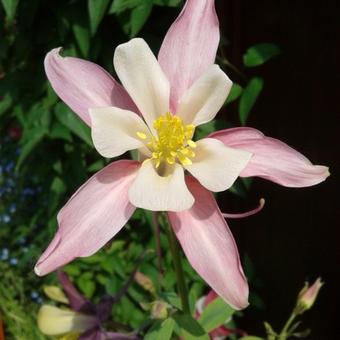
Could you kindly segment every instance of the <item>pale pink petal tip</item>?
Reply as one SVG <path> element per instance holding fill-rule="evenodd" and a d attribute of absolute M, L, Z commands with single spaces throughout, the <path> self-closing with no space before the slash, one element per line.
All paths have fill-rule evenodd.
<path fill-rule="evenodd" d="M 297 151 L 279 140 L 265 136 L 258 130 L 251 128 L 231 128 L 233 129 L 222 130 L 209 135 L 210 138 L 215 138 L 221 141 L 227 146 L 244 150 L 251 152 L 253 156 L 245 168 L 239 176 L 246 177 L 257 176 L 274 182 L 287 187 L 306 187 L 315 185 L 325 180 L 330 175 L 328 166 L 317 165 L 313 165 L 307 158 Z"/>
<path fill-rule="evenodd" d="M 90 118 L 88 112 L 88 108 L 115 106 L 124 109 L 129 109 L 137 113 L 136 107 L 127 93 L 122 86 L 117 83 L 107 71 L 95 63 L 78 58 L 72 57 L 63 57 L 59 55 L 61 47 L 52 50 L 46 55 L 44 63 L 46 74 L 54 91 L 87 125 L 91 124 Z"/>
<path fill-rule="evenodd" d="M 128 190 L 135 177 L 139 164 L 138 162 L 126 160 L 121 160 L 110 164 L 90 178 L 70 199 L 58 214 L 58 222 L 59 228 L 54 238 L 44 253 L 42 254 L 35 267 L 35 273 L 40 276 L 45 275 L 68 263 L 77 257 L 84 257 L 92 255 L 108 242 L 124 226 L 131 216 L 135 208 L 129 201 L 128 196 Z"/>
<path fill-rule="evenodd" d="M 191 177 L 187 177 L 187 183 L 188 187 L 195 199 L 195 203 L 191 209 L 181 212 L 168 212 L 170 222 L 188 260 L 192 266 L 213 290 L 231 306 L 236 310 L 245 309 L 248 305 L 248 298 L 249 290 L 246 278 L 243 272 L 236 244 L 232 235 L 222 215 L 212 194 L 199 184 L 196 180 Z"/>
<path fill-rule="evenodd" d="M 172 112 L 176 112 L 178 102 L 186 91 L 203 73 L 215 60 L 220 37 L 219 28 L 219 24 L 215 9 L 215 0 L 187 0 L 182 11 L 167 33 L 162 44 L 158 57 L 159 62 L 171 85 L 171 106 Z"/>

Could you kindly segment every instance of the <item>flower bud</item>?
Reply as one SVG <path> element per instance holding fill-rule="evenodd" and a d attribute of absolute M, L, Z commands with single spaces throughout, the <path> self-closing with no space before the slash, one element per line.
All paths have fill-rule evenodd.
<path fill-rule="evenodd" d="M 150 293 L 150 294 L 155 296 L 156 294 L 156 290 L 151 279 L 144 274 L 138 271 L 135 275 L 135 280 L 142 288 Z"/>
<path fill-rule="evenodd" d="M 166 319 L 168 316 L 168 310 L 169 306 L 166 302 L 162 301 L 154 301 L 151 306 L 151 317 L 154 319 Z"/>
<path fill-rule="evenodd" d="M 321 280 L 321 278 L 318 278 L 310 287 L 308 282 L 305 283 L 305 285 L 298 295 L 297 306 L 296 306 L 298 313 L 302 313 L 311 308 L 313 305 L 318 295 L 318 293 L 320 289 L 324 283 Z"/>

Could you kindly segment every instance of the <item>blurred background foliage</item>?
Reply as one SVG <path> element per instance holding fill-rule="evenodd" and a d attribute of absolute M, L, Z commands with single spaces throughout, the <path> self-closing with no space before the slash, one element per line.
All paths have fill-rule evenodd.
<path fill-rule="evenodd" d="M 42 286 L 57 282 L 54 274 L 39 280 L 33 273 L 32 268 L 39 255 L 53 235 L 56 229 L 56 214 L 70 196 L 87 178 L 107 164 L 109 160 L 101 158 L 92 145 L 89 128 L 58 99 L 49 85 L 43 69 L 43 58 L 49 50 L 59 46 L 63 48 L 62 54 L 87 59 L 97 63 L 114 75 L 112 59 L 115 46 L 135 36 L 142 36 L 157 53 L 165 33 L 178 14 L 183 2 L 179 0 L 69 0 L 51 1 L 33 0 L 29 1 L 1 0 L 0 13 L 0 234 L 0 272 L 7 274 L 0 282 L 0 309 L 10 339 L 38 339 L 43 338 L 33 326 L 34 312 L 45 299 L 42 293 Z M 130 222 L 114 241 L 92 257 L 76 261 L 64 268 L 81 292 L 96 302 L 103 293 L 114 294 L 127 279 L 138 261 L 140 271 L 152 279 L 157 291 L 157 298 L 162 298 L 175 308 L 179 303 L 175 291 L 175 280 L 164 231 L 161 236 L 164 274 L 160 281 L 157 268 L 154 237 L 151 225 L 151 216 L 148 212 L 137 210 Z M 234 74 L 237 81 L 234 85 L 225 105 L 233 105 L 238 115 L 238 124 L 245 125 L 252 109 L 264 86 L 264 80 L 253 69 L 281 53 L 277 45 L 266 42 L 251 46 L 244 51 L 241 70 L 235 67 L 226 56 L 225 49 L 230 43 L 227 37 L 222 37 L 217 61 L 226 72 Z M 151 302 L 154 297 L 134 283 L 128 292 L 114 308 L 114 318 L 134 329 L 147 326 L 150 319 L 149 314 L 141 304 Z M 208 289 L 185 261 L 185 270 L 190 291 L 190 302 L 193 311 L 195 301 Z M 202 126 L 196 134 L 203 136 L 216 129 L 234 125 L 223 118 Z M 249 279 L 254 287 L 262 284 L 256 276 L 253 265 L 249 257 L 245 256 L 243 262 Z M 231 190 L 234 194 L 246 196 L 251 181 L 240 181 Z M 250 300 L 256 308 L 263 308 L 264 303 L 254 291 Z M 150 250 L 141 261 L 137 260 L 146 249 Z M 30 314 L 30 321 L 24 320 L 26 314 Z"/>

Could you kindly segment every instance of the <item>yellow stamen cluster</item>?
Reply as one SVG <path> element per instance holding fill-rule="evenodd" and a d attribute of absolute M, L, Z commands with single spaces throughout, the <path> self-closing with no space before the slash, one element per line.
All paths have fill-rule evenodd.
<path fill-rule="evenodd" d="M 157 137 L 152 137 L 150 141 L 146 144 L 152 153 L 152 158 L 155 162 L 155 167 L 158 168 L 163 161 L 171 165 L 177 161 L 183 165 L 191 165 L 193 161 L 190 159 L 196 156 L 192 149 L 196 147 L 196 143 L 191 140 L 195 127 L 192 125 L 184 125 L 180 118 L 169 113 L 167 113 L 160 117 L 153 122 L 153 127 L 157 133 Z M 148 137 L 143 133 L 137 131 L 137 136 L 141 139 L 145 140 Z"/>

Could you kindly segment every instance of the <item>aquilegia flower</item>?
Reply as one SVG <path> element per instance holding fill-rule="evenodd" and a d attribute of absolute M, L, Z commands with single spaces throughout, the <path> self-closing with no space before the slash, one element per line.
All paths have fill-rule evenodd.
<path fill-rule="evenodd" d="M 79 293 L 67 276 L 64 272 L 58 271 L 58 277 L 59 281 L 62 286 L 63 290 L 55 286 L 49 286 L 45 288 L 45 294 L 57 302 L 68 305 L 71 308 L 61 308 L 51 305 L 42 305 L 38 313 L 37 322 L 38 320 L 38 326 L 42 333 L 52 336 L 57 336 L 61 340 L 94 340 L 92 339 L 101 340 L 115 339 L 118 340 L 136 340 L 140 339 L 138 336 L 121 333 L 104 331 L 103 324 L 108 321 L 111 315 L 113 304 L 126 292 L 128 285 L 125 286 L 119 294 L 120 296 L 104 296 L 96 306 Z"/>
<path fill-rule="evenodd" d="M 238 177 L 259 176 L 289 187 L 300 187 L 314 185 L 324 180 L 328 175 L 328 167 L 312 165 L 305 157 L 282 142 L 265 136 L 259 131 L 249 128 L 239 128 L 220 131 L 198 141 L 192 140 L 196 127 L 213 119 L 226 99 L 231 86 L 231 81 L 214 62 L 219 41 L 219 28 L 213 0 L 188 0 L 183 10 L 166 35 L 160 50 L 157 60 L 143 39 L 134 39 L 117 47 L 114 54 L 114 67 L 123 87 L 98 65 L 77 58 L 61 57 L 58 49 L 52 50 L 45 58 L 45 69 L 52 86 L 61 99 L 86 123 L 91 126 L 93 142 L 99 153 L 106 157 L 115 157 L 133 149 L 139 149 L 140 161 L 122 160 L 111 163 L 88 180 L 72 197 L 58 214 L 59 228 L 53 240 L 36 265 L 35 270 L 38 275 L 44 275 L 80 256 L 88 256 L 94 253 L 113 237 L 125 224 L 137 207 L 158 211 L 167 211 L 171 225 L 191 265 L 212 288 L 236 310 L 248 306 L 248 285 L 240 264 L 238 252 L 232 235 L 210 191 L 216 192 L 228 189 Z"/>

